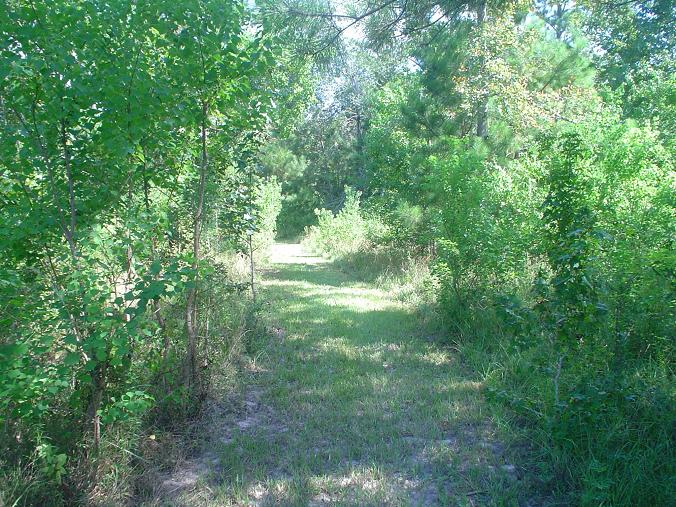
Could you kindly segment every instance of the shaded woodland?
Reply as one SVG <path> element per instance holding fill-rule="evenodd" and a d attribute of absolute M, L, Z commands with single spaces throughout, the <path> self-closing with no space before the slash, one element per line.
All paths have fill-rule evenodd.
<path fill-rule="evenodd" d="M 521 467 L 529 479 L 527 496 L 544 505 L 669 505 L 675 496 L 674 421 L 676 175 L 673 164 L 676 97 L 673 37 L 676 9 L 670 0 L 619 1 L 479 0 L 267 0 L 244 2 L 233 0 L 1 0 L 0 5 L 0 418 L 0 505 L 137 505 L 148 494 L 140 478 L 161 459 L 156 447 L 186 446 L 210 399 L 222 398 L 243 381 L 242 364 L 279 331 L 268 323 L 276 311 L 261 288 L 275 241 L 298 242 L 336 267 L 414 307 L 418 326 L 472 371 L 492 422 L 522 439 Z M 526 495 L 502 500 L 527 505 Z"/>

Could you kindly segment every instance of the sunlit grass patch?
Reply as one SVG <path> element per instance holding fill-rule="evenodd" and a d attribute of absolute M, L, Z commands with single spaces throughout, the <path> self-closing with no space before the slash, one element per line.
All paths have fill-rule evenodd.
<path fill-rule="evenodd" d="M 494 446 L 495 434 L 482 428 L 490 427 L 483 405 L 480 382 L 465 375 L 451 351 L 428 340 L 410 306 L 396 299 L 395 294 L 356 280 L 325 262 L 307 263 L 297 246 L 281 245 L 281 252 L 273 252 L 271 270 L 263 284 L 265 298 L 270 301 L 273 338 L 259 352 L 260 367 L 251 380 L 261 392 L 261 408 L 265 416 L 233 432 L 231 440 L 220 446 L 218 472 L 207 486 L 214 491 L 210 505 L 409 505 L 466 504 L 500 497 L 501 486 L 492 486 L 500 472 L 502 446 Z"/>

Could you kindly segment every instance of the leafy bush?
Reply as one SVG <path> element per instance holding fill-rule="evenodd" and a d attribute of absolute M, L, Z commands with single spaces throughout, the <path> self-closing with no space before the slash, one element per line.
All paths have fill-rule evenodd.
<path fill-rule="evenodd" d="M 533 292 L 525 301 L 514 297 L 498 300 L 503 324 L 495 327 L 504 331 L 488 376 L 488 396 L 509 407 L 533 428 L 537 443 L 544 449 L 536 465 L 549 485 L 565 483 L 569 502 L 588 505 L 619 504 L 659 505 L 668 503 L 674 488 L 674 457 L 672 425 L 675 418 L 673 384 L 673 305 L 674 298 L 671 250 L 673 202 L 674 183 L 671 162 L 660 147 L 653 132 L 626 124 L 602 132 L 594 128 L 569 130 L 549 136 L 539 148 L 548 192 L 543 202 L 538 250 L 547 254 L 547 264 L 533 280 Z M 469 356 L 481 357 L 473 348 L 487 346 L 483 340 L 464 344 Z"/>
<path fill-rule="evenodd" d="M 328 209 L 315 209 L 318 223 L 306 229 L 306 233 L 303 243 L 312 250 L 334 259 L 340 259 L 359 252 L 365 248 L 367 244 L 384 233 L 383 225 L 375 219 L 366 217 L 360 207 L 360 201 L 361 193 L 351 188 L 346 185 L 344 205 L 336 215 Z"/>
<path fill-rule="evenodd" d="M 462 314 L 443 312 L 443 318 L 457 319 L 467 310 L 481 310 L 492 304 L 495 294 L 514 293 L 522 288 L 525 274 L 531 271 L 532 257 L 526 254 L 531 245 L 536 242 L 535 228 L 537 200 L 541 192 L 536 189 L 534 169 L 527 161 L 504 168 L 490 162 L 486 157 L 484 148 L 481 144 L 473 146 L 452 138 L 446 144 L 447 150 L 444 154 L 430 156 L 427 160 L 429 171 L 428 185 L 435 190 L 433 205 L 429 212 L 433 218 L 437 254 L 433 269 L 440 283 L 439 304 L 445 309 L 458 308 Z"/>
<path fill-rule="evenodd" d="M 255 202 L 257 218 L 256 225 L 256 231 L 253 238 L 255 251 L 263 258 L 267 257 L 270 248 L 274 243 L 277 233 L 277 221 L 282 208 L 282 200 L 281 185 L 274 176 L 263 181 L 257 188 L 255 198 Z"/>
<path fill-rule="evenodd" d="M 312 224 L 313 218 L 311 211 L 319 206 L 320 202 L 319 195 L 307 185 L 306 172 L 308 164 L 304 157 L 296 156 L 291 150 L 280 143 L 270 143 L 262 148 L 259 159 L 262 172 L 264 176 L 273 178 L 279 182 L 282 195 L 281 207 L 277 227 L 279 237 L 285 239 L 294 238 L 301 234 L 304 228 Z"/>

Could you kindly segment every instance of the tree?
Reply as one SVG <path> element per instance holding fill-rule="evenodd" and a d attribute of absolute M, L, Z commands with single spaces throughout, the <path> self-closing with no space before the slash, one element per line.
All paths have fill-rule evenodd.
<path fill-rule="evenodd" d="M 0 343 L 2 419 L 16 421 L 16 431 L 29 430 L 23 445 L 42 445 L 40 439 L 53 438 L 72 455 L 80 438 L 71 428 L 79 426 L 90 440 L 89 455 L 94 459 L 101 441 L 101 426 L 143 413 L 152 403 L 152 396 L 137 385 L 152 383 L 151 375 L 166 369 L 170 344 L 161 302 L 167 297 L 177 306 L 185 296 L 186 342 L 186 383 L 197 386 L 197 348 L 200 277 L 210 270 L 200 248 L 216 174 L 245 160 L 265 126 L 266 93 L 254 85 L 270 58 L 270 40 L 245 30 L 246 18 L 243 3 L 199 0 L 176 3 L 160 0 L 139 3 L 67 0 L 48 3 L 2 2 L 0 61 L 0 196 L 1 208 L 0 305 L 4 310 Z M 138 364 L 145 365 L 147 377 L 138 375 Z M 190 241 L 189 255 L 183 248 Z"/>

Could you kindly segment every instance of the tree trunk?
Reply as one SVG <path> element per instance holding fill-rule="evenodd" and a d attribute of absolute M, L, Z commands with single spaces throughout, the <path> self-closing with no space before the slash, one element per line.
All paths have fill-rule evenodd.
<path fill-rule="evenodd" d="M 64 226 L 64 234 L 68 243 L 74 268 L 79 269 L 79 253 L 77 248 L 75 234 L 77 219 L 77 212 L 74 188 L 74 181 L 71 164 L 71 155 L 68 143 L 68 135 L 66 123 L 62 118 L 60 123 L 61 131 L 61 140 L 65 170 L 67 179 L 69 210 L 69 226 Z M 91 424 L 94 452 L 98 454 L 101 436 L 99 411 L 103 397 L 106 380 L 106 363 L 98 363 L 92 374 L 92 390 L 89 400 L 86 415 L 87 424 Z M 77 316 L 73 314 L 72 321 L 75 335 L 80 343 L 84 340 L 84 336 L 80 334 L 77 323 Z"/>
<path fill-rule="evenodd" d="M 253 236 L 253 229 L 248 232 L 248 243 L 250 262 L 250 279 L 252 299 L 253 303 L 256 304 L 255 277 L 255 263 L 254 259 Z M 254 189 L 254 180 L 253 167 L 250 166 L 249 171 L 249 204 L 253 209 Z"/>
<path fill-rule="evenodd" d="M 106 363 L 99 363 L 94 370 L 92 374 L 92 392 L 88 403 L 86 419 L 91 425 L 93 440 L 94 451 L 98 452 L 100 444 L 100 418 L 99 411 L 103 397 L 105 385 Z"/>
<path fill-rule="evenodd" d="M 253 240 L 252 242 L 253 235 L 251 232 L 248 236 L 248 242 L 250 261 L 250 280 L 251 288 L 252 300 L 255 305 L 256 302 L 255 277 L 254 251 L 253 250 Z"/>
<path fill-rule="evenodd" d="M 487 93 L 483 93 L 478 99 L 477 110 L 477 122 L 476 135 L 483 139 L 487 138 L 487 113 L 488 97 Z M 480 32 L 480 30 L 485 21 L 487 11 L 486 0 L 479 0 L 477 4 L 477 26 Z M 484 63 L 482 55 L 480 65 L 480 72 L 484 74 Z"/>
<path fill-rule="evenodd" d="M 194 216 L 193 231 L 193 262 L 192 267 L 195 274 L 195 284 L 197 280 L 197 271 L 199 266 L 200 246 L 200 239 L 203 222 L 203 213 L 208 161 L 207 146 L 207 123 L 208 105 L 206 100 L 202 100 L 202 118 L 200 131 L 201 149 L 201 156 L 199 172 L 200 177 L 197 195 L 197 203 Z M 188 290 L 186 309 L 186 330 L 188 341 L 185 384 L 189 386 L 196 384 L 197 366 L 197 332 L 196 285 Z"/>

